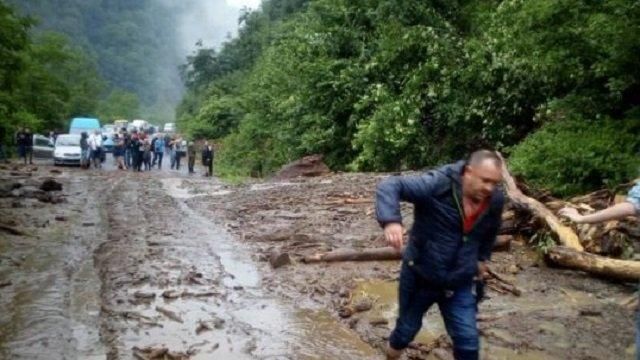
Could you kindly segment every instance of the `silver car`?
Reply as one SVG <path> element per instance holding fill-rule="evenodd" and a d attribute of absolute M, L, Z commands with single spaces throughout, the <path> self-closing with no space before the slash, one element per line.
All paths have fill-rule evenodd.
<path fill-rule="evenodd" d="M 67 164 L 75 164 L 80 165 L 81 155 L 80 139 L 81 139 L 80 134 L 62 134 L 57 137 L 54 149 L 54 165 Z"/>

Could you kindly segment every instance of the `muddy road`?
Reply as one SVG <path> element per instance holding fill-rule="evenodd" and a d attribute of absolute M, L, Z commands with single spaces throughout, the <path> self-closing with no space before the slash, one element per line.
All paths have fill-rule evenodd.
<path fill-rule="evenodd" d="M 136 173 L 105 169 L 88 171 L 39 163 L 36 167 L 12 165 L 0 167 L 0 323 L 0 359 L 382 359 L 380 348 L 392 327 L 397 307 L 395 300 L 399 262 L 304 264 L 299 260 L 306 255 L 338 248 L 362 248 L 384 245 L 373 217 L 373 189 L 382 174 L 340 174 L 314 178 L 231 186 L 202 176 L 166 170 Z M 634 359 L 633 310 L 622 305 L 633 294 L 634 286 L 595 279 L 578 272 L 547 268 L 534 251 L 518 243 L 509 252 L 495 253 L 493 268 L 522 289 L 520 296 L 489 289 L 489 299 L 481 304 L 480 323 L 484 359 Z M 449 358 L 449 344 L 435 307 L 426 317 L 424 328 L 409 354 L 413 358 Z M 38 189 L 47 177 L 62 185 L 62 190 L 46 191 Z M 281 255 L 280 267 L 274 268 L 269 260 L 272 253 Z M 364 310 L 345 315 L 344 308 Z"/>

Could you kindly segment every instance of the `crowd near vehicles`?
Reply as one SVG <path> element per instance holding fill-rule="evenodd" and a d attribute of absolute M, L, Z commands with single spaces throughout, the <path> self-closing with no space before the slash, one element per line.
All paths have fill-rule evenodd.
<path fill-rule="evenodd" d="M 36 134 L 34 136 L 34 157 L 53 158 L 55 165 L 68 164 L 80 164 L 81 151 L 80 144 L 81 133 L 85 132 L 89 135 L 94 134 L 97 130 L 103 138 L 102 149 L 103 162 L 105 153 L 112 152 L 115 144 L 114 139 L 115 135 L 123 128 L 130 132 L 134 130 L 140 131 L 144 131 L 151 134 L 160 127 L 149 124 L 147 120 L 137 119 L 130 122 L 124 119 L 114 120 L 113 124 L 106 124 L 101 127 L 99 119 L 87 117 L 77 117 L 72 119 L 69 128 L 69 134 L 59 134 L 54 145 L 49 138 Z M 173 123 L 169 123 L 164 126 L 170 125 L 170 130 L 175 128 Z"/>
<path fill-rule="evenodd" d="M 69 164 L 80 165 L 81 155 L 80 138 L 80 134 L 61 134 L 57 136 L 53 152 L 54 165 Z"/>

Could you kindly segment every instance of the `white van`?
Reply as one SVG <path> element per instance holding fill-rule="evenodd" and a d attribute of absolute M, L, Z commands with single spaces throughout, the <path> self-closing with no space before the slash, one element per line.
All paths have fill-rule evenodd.
<path fill-rule="evenodd" d="M 143 130 L 144 131 L 148 130 L 149 129 L 149 125 L 148 121 L 139 119 L 135 119 L 137 120 L 133 120 L 130 124 L 131 126 L 136 128 L 139 131 Z"/>

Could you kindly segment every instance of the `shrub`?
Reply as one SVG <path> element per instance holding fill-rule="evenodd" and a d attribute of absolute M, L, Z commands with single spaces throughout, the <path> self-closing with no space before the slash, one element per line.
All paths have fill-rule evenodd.
<path fill-rule="evenodd" d="M 628 181 L 638 176 L 640 161 L 638 154 L 640 147 L 640 139 L 637 135 L 640 127 L 640 120 L 619 120 L 607 119 L 596 121 L 589 121 L 579 118 L 550 122 L 530 135 L 521 143 L 513 148 L 509 161 L 511 170 L 514 174 L 523 176 L 532 185 L 550 190 L 554 195 L 567 196 L 591 191 L 604 187 L 612 187 L 620 183 Z"/>

